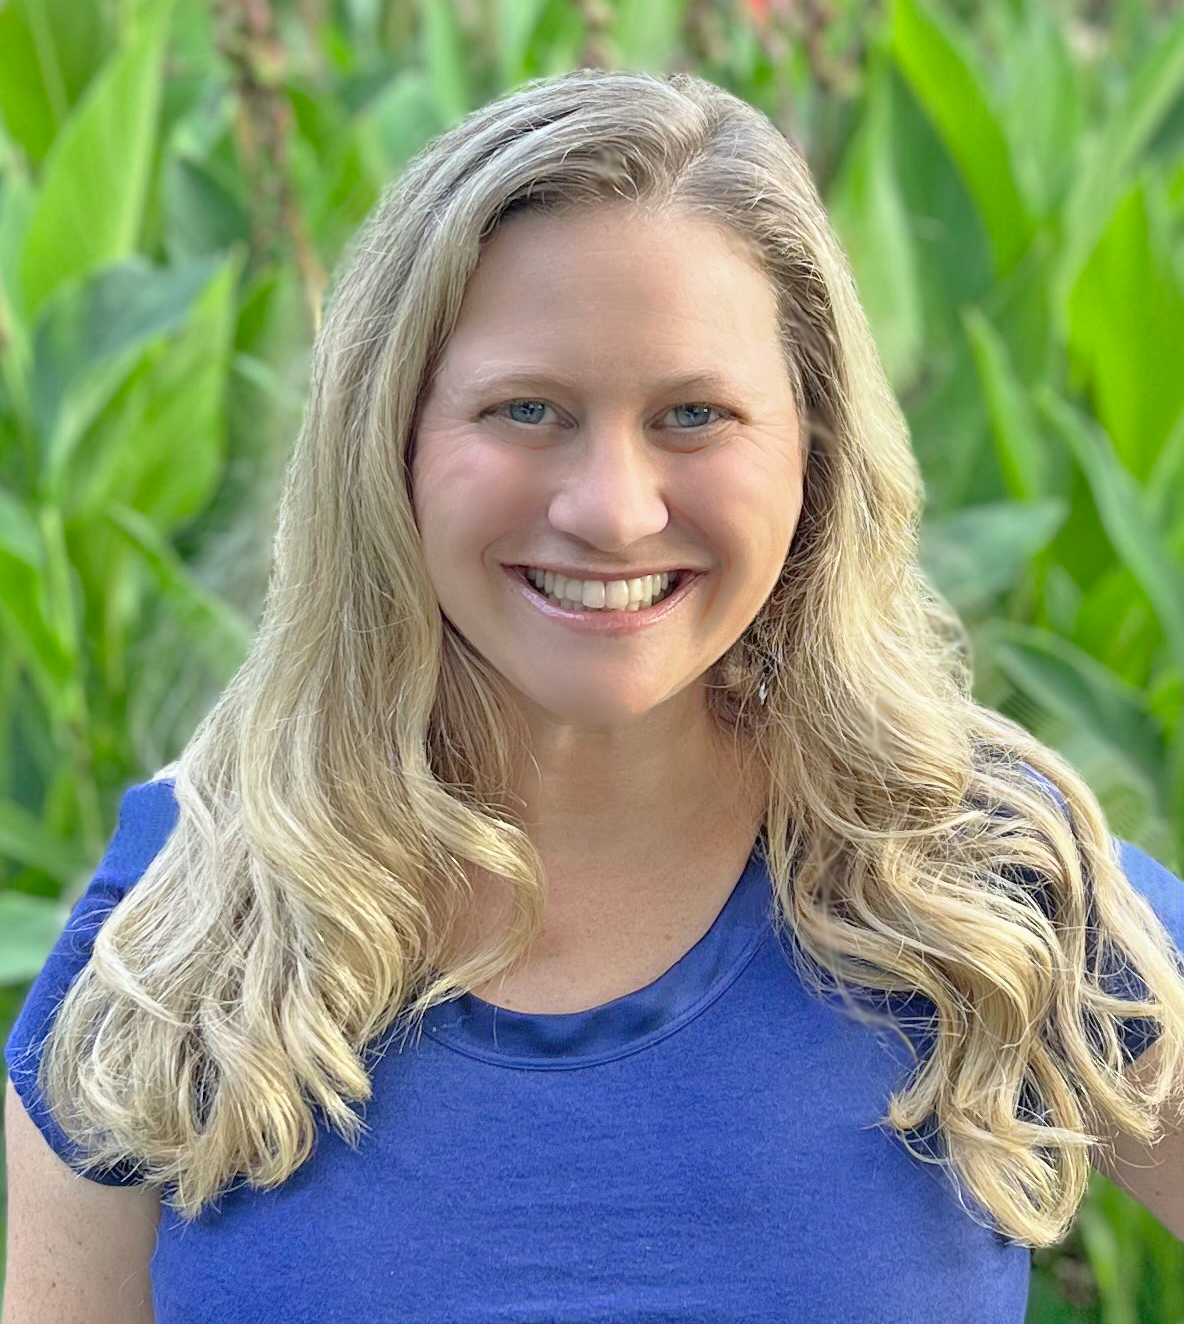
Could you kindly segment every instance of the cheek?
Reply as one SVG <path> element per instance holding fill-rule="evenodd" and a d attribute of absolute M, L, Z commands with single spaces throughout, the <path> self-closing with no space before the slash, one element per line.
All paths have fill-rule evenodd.
<path fill-rule="evenodd" d="M 495 447 L 478 437 L 447 429 L 441 432 L 420 433 L 412 469 L 412 506 L 427 554 L 447 559 L 463 551 L 469 553 L 516 532 L 532 502 L 532 467 L 529 456 L 512 448 Z"/>
<path fill-rule="evenodd" d="M 710 506 L 716 526 L 729 530 L 734 546 L 747 546 L 755 560 L 764 561 L 771 555 L 784 556 L 795 530 L 802 503 L 802 474 L 796 458 L 788 459 L 783 450 L 753 448 L 720 465 L 702 488 L 711 493 Z"/>

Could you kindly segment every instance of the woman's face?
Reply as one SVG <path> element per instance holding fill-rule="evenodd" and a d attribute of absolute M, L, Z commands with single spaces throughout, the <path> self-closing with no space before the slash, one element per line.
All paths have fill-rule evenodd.
<path fill-rule="evenodd" d="M 412 461 L 413 508 L 441 609 L 458 631 L 531 703 L 558 721 L 600 727 L 629 723 L 676 696 L 702 704 L 696 683 L 744 632 L 776 584 L 800 514 L 803 472 L 792 387 L 777 341 L 775 294 L 740 243 L 699 219 L 655 220 L 622 208 L 608 207 L 586 216 L 558 218 L 523 212 L 506 221 L 487 246 L 465 292 L 459 319 L 421 408 Z M 691 570 L 666 603 L 629 610 L 623 588 L 568 585 L 564 594 L 609 607 L 575 612 L 551 602 L 522 575 L 522 566 L 557 571 L 582 581 L 634 581 L 653 571 Z"/>

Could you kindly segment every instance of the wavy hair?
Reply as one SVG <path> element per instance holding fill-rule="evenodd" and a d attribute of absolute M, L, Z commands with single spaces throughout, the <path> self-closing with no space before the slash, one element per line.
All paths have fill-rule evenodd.
<path fill-rule="evenodd" d="M 843 255 L 801 154 L 760 111 L 697 76 L 582 70 L 525 84 L 430 142 L 387 189 L 343 260 L 313 356 L 309 402 L 285 477 L 262 621 L 247 658 L 173 765 L 178 824 L 143 876 L 108 917 L 54 1024 L 40 1077 L 63 1130 L 102 1166 L 134 1158 L 183 1216 L 195 1216 L 237 1177 L 264 1189 L 281 1183 L 309 1157 L 318 1123 L 355 1143 L 364 1126 L 351 1107 L 372 1094 L 364 1051 L 379 1034 L 507 970 L 541 931 L 545 873 L 509 791 L 512 766 L 530 737 L 501 677 L 444 618 L 431 586 L 410 499 L 410 457 L 419 403 L 449 336 L 483 245 L 507 216 L 524 209 L 555 215 L 611 205 L 706 218 L 747 242 L 777 293 L 781 338 L 808 449 L 801 514 L 779 581 L 746 631 L 701 680 L 712 717 L 767 768 L 766 853 L 780 924 L 794 936 L 794 963 L 820 996 L 835 991 L 858 1020 L 884 1024 L 867 995 L 919 992 L 934 1005 L 932 1052 L 890 1098 L 884 1120 L 922 1162 L 942 1162 L 1011 1241 L 1042 1248 L 1063 1239 L 1084 1196 L 1101 1122 L 1151 1141 L 1184 1059 L 1184 971 L 1160 919 L 1124 876 L 1100 804 L 1073 767 L 1017 724 L 973 700 L 965 630 L 918 568 L 923 481 Z M 511 923 L 458 963 L 444 956 L 471 899 L 472 865 L 504 880 L 514 901 Z M 1163 1040 L 1158 1074 L 1138 1087 L 1123 1074 L 1123 1021 L 1152 1016 Z M 1102 986 L 1115 958 L 1143 979 L 1145 1001 L 1118 1000 Z M 946 1154 L 935 1159 L 909 1138 L 927 1120 L 937 1124 Z M 1029 772 L 1034 769 L 1064 797 L 1057 805 Z"/>

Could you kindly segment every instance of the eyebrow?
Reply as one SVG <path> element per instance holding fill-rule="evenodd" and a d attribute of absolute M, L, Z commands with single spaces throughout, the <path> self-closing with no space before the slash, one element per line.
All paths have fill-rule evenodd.
<path fill-rule="evenodd" d="M 481 391 L 497 388 L 508 389 L 514 386 L 526 387 L 550 383 L 574 393 L 579 389 L 578 383 L 571 378 L 543 367 L 530 365 L 485 364 L 462 377 L 464 388 Z M 727 395 L 740 396 L 753 393 L 749 387 L 716 370 L 706 369 L 670 375 L 656 382 L 654 389 L 661 393 L 700 387 Z"/>

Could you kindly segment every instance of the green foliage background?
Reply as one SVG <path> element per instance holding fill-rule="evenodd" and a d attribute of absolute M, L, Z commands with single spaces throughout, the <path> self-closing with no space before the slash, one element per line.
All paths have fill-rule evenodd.
<path fill-rule="evenodd" d="M 0 1022 L 4 1030 L 110 836 L 119 793 L 175 756 L 244 655 L 265 587 L 278 478 L 303 410 L 308 355 L 328 277 L 351 233 L 401 166 L 427 139 L 522 80 L 586 65 L 696 71 L 756 104 L 805 150 L 850 258 L 891 379 L 909 418 L 929 497 L 921 544 L 927 573 L 963 616 L 973 644 L 977 695 L 1064 753 L 1093 785 L 1116 832 L 1181 873 L 1184 838 L 1184 17 L 1173 4 L 1087 0 L 847 0 L 302 0 L 8 0 L 0 12 Z M 1035 1256 L 1030 1321 L 1184 1321 L 1184 1246 L 1098 1174 L 1067 1243 Z"/>

